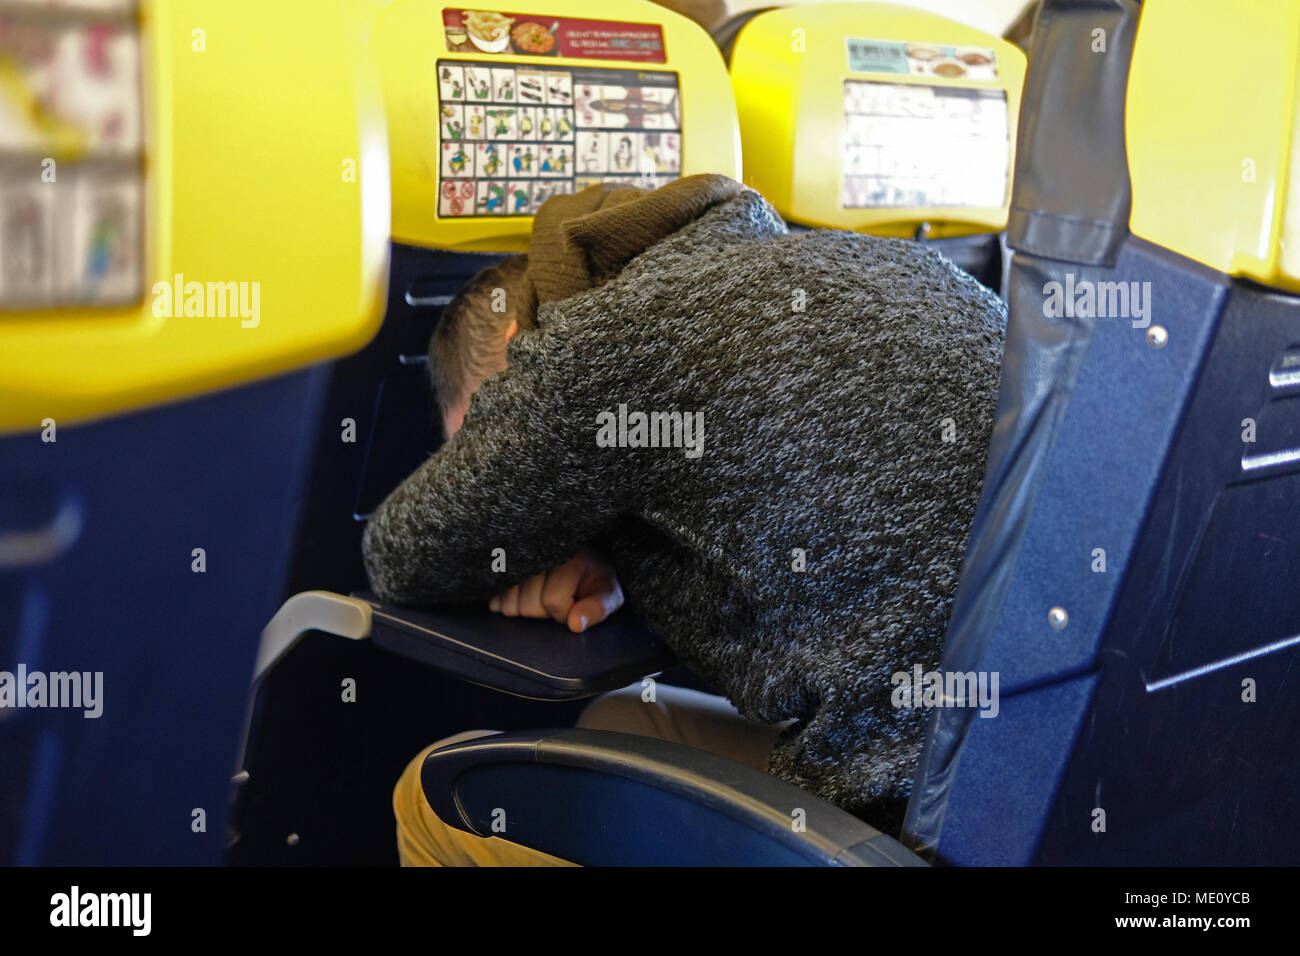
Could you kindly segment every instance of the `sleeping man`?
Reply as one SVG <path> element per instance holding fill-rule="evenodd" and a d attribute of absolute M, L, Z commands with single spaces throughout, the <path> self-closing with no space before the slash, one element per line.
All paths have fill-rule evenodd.
<path fill-rule="evenodd" d="M 409 605 L 478 601 L 503 614 L 554 618 L 576 632 L 595 625 L 626 600 L 687 665 L 727 698 L 659 685 L 655 701 L 643 702 L 638 687 L 598 698 L 578 725 L 664 737 L 760 767 L 896 834 L 925 731 L 925 711 L 895 704 L 893 674 L 938 668 L 948 615 L 977 501 L 994 412 L 1006 308 L 994 294 L 938 255 L 912 242 L 825 230 L 793 235 L 762 196 L 723 176 L 691 176 L 651 192 L 605 185 L 549 200 L 537 214 L 528 257 L 515 257 L 476 276 L 448 308 L 431 345 L 432 377 L 449 441 L 377 508 L 366 530 L 363 549 L 372 586 L 386 600 Z M 480 838 L 441 825 L 420 793 L 419 766 L 427 750 L 412 761 L 393 795 L 403 864 L 563 864 L 498 837 Z"/>

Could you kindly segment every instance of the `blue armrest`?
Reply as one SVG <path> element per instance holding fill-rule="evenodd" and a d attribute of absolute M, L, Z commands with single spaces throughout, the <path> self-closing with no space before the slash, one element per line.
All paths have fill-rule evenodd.
<path fill-rule="evenodd" d="M 483 836 L 496 836 L 582 865 L 924 866 L 925 862 L 893 839 L 846 812 L 798 788 L 745 765 L 693 748 L 657 739 L 605 731 L 564 729 L 494 734 L 445 747 L 428 755 L 420 773 L 424 794 L 437 815 L 450 826 Z"/>
<path fill-rule="evenodd" d="M 595 696 L 671 666 L 675 660 L 670 650 L 638 618 L 623 610 L 583 634 L 574 634 L 554 621 L 503 617 L 483 609 L 416 609 L 382 603 L 371 591 L 354 594 L 371 605 L 371 639 L 380 647 L 429 665 L 467 681 L 519 696 L 548 700 L 568 700 Z"/>

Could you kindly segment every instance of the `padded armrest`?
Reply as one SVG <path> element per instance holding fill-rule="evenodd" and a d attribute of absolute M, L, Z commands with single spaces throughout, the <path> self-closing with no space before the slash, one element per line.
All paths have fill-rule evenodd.
<path fill-rule="evenodd" d="M 925 866 L 925 862 L 893 839 L 846 812 L 798 788 L 745 765 L 691 747 L 652 738 L 595 730 L 563 729 L 494 734 L 445 747 L 428 755 L 421 770 L 422 787 L 431 807 L 446 824 L 481 836 L 494 836 L 584 865 Z"/>
<path fill-rule="evenodd" d="M 420 661 L 469 682 L 519 696 L 547 700 L 579 699 L 599 695 L 671 666 L 675 660 L 670 650 L 637 618 L 624 609 L 582 634 L 574 634 L 554 621 L 503 617 L 483 609 L 415 609 L 382 603 L 373 592 L 363 591 L 354 595 L 371 605 L 371 638 L 375 644 L 400 655 Z"/>

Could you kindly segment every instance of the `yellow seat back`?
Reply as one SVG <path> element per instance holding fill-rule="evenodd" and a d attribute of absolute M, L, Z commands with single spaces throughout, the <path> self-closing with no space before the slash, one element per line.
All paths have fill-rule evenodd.
<path fill-rule="evenodd" d="M 1280 0 L 1227 6 L 1208 0 L 1149 0 L 1143 5 L 1130 69 L 1125 118 L 1127 155 L 1133 190 L 1130 229 L 1135 234 L 1225 273 L 1300 292 L 1300 41 L 1300 0 Z"/>
<path fill-rule="evenodd" d="M 1005 41 L 959 23 L 897 5 L 874 3 L 823 3 L 776 9 L 757 15 L 744 26 L 735 40 L 730 67 L 739 115 L 746 182 L 767 196 L 788 220 L 802 224 L 910 236 L 925 222 L 936 237 L 1000 230 L 1007 224 L 1017 120 L 1026 61 L 1020 50 Z"/>
<path fill-rule="evenodd" d="M 35 5 L 5 7 L 0 73 L 0 432 L 36 429 L 43 421 L 78 422 L 238 384 L 353 350 L 370 339 L 383 316 L 389 228 L 388 164 L 379 84 L 364 43 L 374 6 L 343 0 L 177 0 L 136 3 L 126 0 L 50 10 Z"/>
<path fill-rule="evenodd" d="M 504 251 L 525 247 L 535 209 L 555 192 L 571 192 L 600 181 L 628 182 L 653 187 L 679 176 L 710 171 L 740 177 L 735 108 L 724 64 L 707 34 L 695 23 L 645 0 L 609 0 L 597 6 L 576 0 L 512 3 L 504 13 L 442 6 L 418 0 L 396 0 L 381 13 L 375 32 L 375 52 L 383 69 L 392 162 L 394 239 L 417 246 Z"/>

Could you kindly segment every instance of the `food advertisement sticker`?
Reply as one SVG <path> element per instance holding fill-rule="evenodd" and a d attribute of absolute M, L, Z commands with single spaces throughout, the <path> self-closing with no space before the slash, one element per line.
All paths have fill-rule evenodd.
<path fill-rule="evenodd" d="M 996 53 L 990 48 L 853 38 L 845 38 L 848 66 L 850 72 L 940 77 L 948 79 L 996 80 L 998 76 Z"/>
<path fill-rule="evenodd" d="M 446 44 L 449 52 L 517 56 L 553 56 L 658 63 L 666 62 L 662 28 L 658 25 L 476 10 L 443 10 L 443 21 Z"/>

